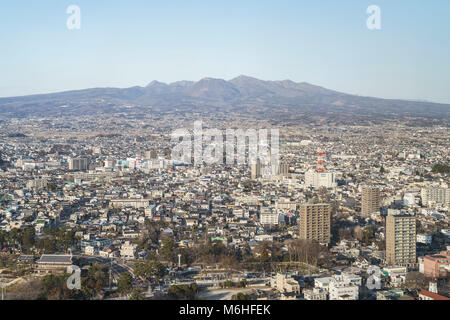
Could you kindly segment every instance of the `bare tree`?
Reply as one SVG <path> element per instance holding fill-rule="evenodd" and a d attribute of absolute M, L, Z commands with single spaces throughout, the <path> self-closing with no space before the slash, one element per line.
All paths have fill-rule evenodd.
<path fill-rule="evenodd" d="M 33 280 L 29 281 L 15 285 L 7 290 L 6 299 L 9 300 L 39 300 L 42 296 L 42 287 L 39 281 Z"/>

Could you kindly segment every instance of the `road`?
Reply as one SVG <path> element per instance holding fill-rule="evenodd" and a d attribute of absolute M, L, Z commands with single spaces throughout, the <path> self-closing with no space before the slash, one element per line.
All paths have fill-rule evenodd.
<path fill-rule="evenodd" d="M 201 291 L 197 296 L 198 299 L 203 300 L 231 300 L 232 296 L 239 293 L 246 293 L 252 291 L 253 288 L 232 289 L 230 289 L 208 290 Z M 267 287 L 261 287 L 258 289 L 267 289 Z"/>

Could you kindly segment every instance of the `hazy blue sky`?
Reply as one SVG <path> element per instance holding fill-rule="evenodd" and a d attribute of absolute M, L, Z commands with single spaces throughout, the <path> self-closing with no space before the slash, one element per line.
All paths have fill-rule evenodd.
<path fill-rule="evenodd" d="M 1 0 L 0 5 L 0 97 L 95 87 L 126 87 L 146 84 L 155 79 L 166 82 L 181 80 L 198 80 L 206 76 L 228 79 L 244 74 L 266 80 L 283 80 L 304 81 L 349 93 L 390 98 L 423 99 L 450 103 L 450 1 L 446 0 L 308 0 L 278 1 L 250 0 L 228 1 L 156 0 L 42 0 L 38 1 L 18 0 Z M 366 28 L 367 7 L 373 4 L 381 6 L 382 31 L 371 31 Z M 81 30 L 71 30 L 66 28 L 66 9 L 71 3 L 81 7 Z"/>

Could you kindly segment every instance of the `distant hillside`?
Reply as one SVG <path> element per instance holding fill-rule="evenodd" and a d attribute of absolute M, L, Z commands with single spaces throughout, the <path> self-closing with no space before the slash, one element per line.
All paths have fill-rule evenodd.
<path fill-rule="evenodd" d="M 425 102 L 374 98 L 357 96 L 338 92 L 304 82 L 298 83 L 289 80 L 279 81 L 265 81 L 245 76 L 240 76 L 229 81 L 219 79 L 205 78 L 197 82 L 185 81 L 180 81 L 170 84 L 154 81 L 145 87 L 134 87 L 122 89 L 116 88 L 98 88 L 49 94 L 33 95 L 20 97 L 0 98 L 0 115 L 25 117 L 32 115 L 39 115 L 90 114 L 122 112 L 131 108 L 146 109 L 157 111 L 181 110 L 214 111 L 274 114 L 281 113 L 286 114 L 299 112 L 322 115 L 343 113 L 347 114 L 383 117 L 411 117 L 450 118 L 450 105 Z"/>

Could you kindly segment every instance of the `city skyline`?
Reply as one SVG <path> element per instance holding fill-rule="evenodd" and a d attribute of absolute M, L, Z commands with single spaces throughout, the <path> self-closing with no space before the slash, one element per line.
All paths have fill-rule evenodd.
<path fill-rule="evenodd" d="M 274 1 L 139 0 L 43 1 L 28 3 L 21 1 L 0 3 L 0 73 L 0 300 L 71 300 L 112 301 L 141 300 L 146 309 L 153 304 L 163 309 L 167 317 L 280 317 L 282 311 L 293 313 L 315 301 L 397 301 L 450 300 L 450 37 L 450 2 L 410 0 Z M 221 301 L 208 307 L 207 299 Z"/>

